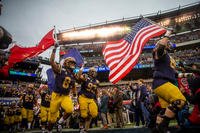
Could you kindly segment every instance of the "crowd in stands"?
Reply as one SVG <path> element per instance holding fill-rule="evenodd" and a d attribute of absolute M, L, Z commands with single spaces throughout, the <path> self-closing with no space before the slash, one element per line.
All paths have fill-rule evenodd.
<path fill-rule="evenodd" d="M 193 61 L 198 61 L 199 59 L 199 49 L 195 49 L 197 50 L 186 50 L 174 51 L 172 55 L 176 60 L 182 59 L 184 58 L 187 62 L 185 63 L 190 63 Z M 197 31 L 190 31 L 186 33 L 178 35 L 172 35 L 171 40 L 172 43 L 177 44 L 184 42 L 195 40 L 196 40 L 200 39 L 200 30 L 195 30 Z M 85 60 L 87 61 L 85 65 L 87 67 L 95 66 L 96 67 L 102 67 L 106 66 L 106 64 L 102 56 L 103 55 L 95 56 L 97 55 L 91 56 L 85 56 Z M 82 45 L 76 46 L 80 51 L 83 50 L 92 50 L 96 52 L 101 52 L 105 44 L 89 44 L 87 45 Z M 140 58 L 138 62 L 138 64 L 144 65 L 147 64 L 153 64 L 153 62 L 152 55 L 147 53 L 143 54 L 142 53 L 142 57 L 141 55 Z M 148 45 L 154 45 L 156 40 L 150 40 L 148 43 Z M 195 52 L 195 56 L 194 58 L 194 54 Z"/>
<path fill-rule="evenodd" d="M 176 44 L 184 42 L 196 40 L 200 39 L 200 30 L 195 30 L 197 31 L 189 31 L 188 33 L 177 35 L 172 36 L 171 41 Z"/>
<path fill-rule="evenodd" d="M 171 39 L 170 39 L 172 43 L 177 44 L 184 42 L 193 41 L 191 40 L 196 40 L 200 39 L 200 30 L 198 29 L 194 31 L 188 31 L 184 33 L 174 34 L 172 34 Z M 103 48 L 105 44 L 105 43 L 101 44 L 93 44 L 77 45 L 73 47 L 75 47 L 80 51 L 88 50 L 92 50 L 94 52 L 99 52 L 101 53 Z M 149 40 L 151 41 L 147 42 L 147 45 L 154 45 L 156 41 L 157 40 Z"/>
<path fill-rule="evenodd" d="M 17 81 L 20 83 L 14 82 L 14 83 L 8 80 L 4 80 L 0 81 L 0 96 L 3 97 L 20 97 L 26 89 L 26 85 L 28 84 L 27 82 Z"/>
<path fill-rule="evenodd" d="M 181 60 L 184 60 L 184 64 L 191 64 L 193 62 L 199 62 L 200 60 L 200 50 L 198 47 L 195 49 L 189 49 L 176 51 L 176 50 L 172 53 L 169 54 L 178 62 Z M 96 67 L 105 67 L 106 65 L 106 64 L 102 56 L 98 57 L 87 57 L 85 58 L 87 62 L 86 61 L 85 67 L 89 67 L 93 66 Z M 143 53 L 139 58 L 138 65 L 147 65 L 152 64 L 153 66 L 153 61 L 152 54 L 150 53 Z"/>

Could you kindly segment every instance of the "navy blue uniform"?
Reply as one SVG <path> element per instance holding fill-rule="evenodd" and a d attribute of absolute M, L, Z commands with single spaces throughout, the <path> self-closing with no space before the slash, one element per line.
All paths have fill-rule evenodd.
<path fill-rule="evenodd" d="M 79 95 L 85 94 L 83 95 L 87 97 L 87 98 L 96 99 L 96 95 L 98 83 L 98 80 L 87 77 L 86 80 L 87 81 L 82 82 L 81 87 L 81 91 L 80 89 Z"/>
<path fill-rule="evenodd" d="M 163 84 L 167 82 L 169 82 L 174 83 L 176 80 L 175 76 L 175 72 L 173 68 L 170 65 L 170 56 L 168 54 L 164 54 L 166 55 L 163 55 L 160 59 L 154 60 L 154 67 L 155 65 L 154 70 L 155 70 L 153 74 L 153 78 L 154 78 L 152 86 L 152 89 L 154 89 Z"/>
<path fill-rule="evenodd" d="M 31 109 L 32 110 L 34 105 L 35 99 L 35 97 L 34 92 L 29 92 L 23 96 L 23 107 L 27 109 Z"/>
<path fill-rule="evenodd" d="M 44 92 L 43 94 L 42 92 L 41 99 L 42 99 L 41 102 L 41 106 L 48 107 L 49 108 L 50 107 L 50 103 L 51 97 L 48 93 Z"/>
<path fill-rule="evenodd" d="M 59 73 L 56 73 L 55 81 L 56 87 L 54 91 L 54 92 L 65 95 L 68 95 L 71 89 L 75 87 L 75 79 L 74 74 L 68 71 L 61 70 L 61 71 L 60 75 Z"/>

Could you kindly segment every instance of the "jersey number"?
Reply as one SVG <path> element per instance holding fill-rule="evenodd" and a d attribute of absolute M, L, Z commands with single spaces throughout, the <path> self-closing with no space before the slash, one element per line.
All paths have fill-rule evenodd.
<path fill-rule="evenodd" d="M 95 84 L 89 83 L 87 87 L 87 91 L 94 93 L 95 93 L 97 86 Z"/>
<path fill-rule="evenodd" d="M 63 82 L 63 88 L 68 89 L 69 87 L 70 81 L 71 83 L 71 78 L 69 77 L 65 77 L 64 81 Z"/>
<path fill-rule="evenodd" d="M 26 95 L 25 97 L 25 101 L 28 102 L 32 102 L 33 100 L 33 96 L 31 95 Z"/>
<path fill-rule="evenodd" d="M 46 94 L 45 99 L 46 102 L 50 102 L 51 97 L 49 96 L 51 95 Z"/>

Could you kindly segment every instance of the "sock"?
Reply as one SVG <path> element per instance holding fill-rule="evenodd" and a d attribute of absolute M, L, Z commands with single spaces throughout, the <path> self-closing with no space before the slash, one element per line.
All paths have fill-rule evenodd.
<path fill-rule="evenodd" d="M 45 127 L 42 127 L 42 130 L 45 130 Z"/>
<path fill-rule="evenodd" d="M 28 123 L 28 129 L 31 129 L 31 123 Z"/>

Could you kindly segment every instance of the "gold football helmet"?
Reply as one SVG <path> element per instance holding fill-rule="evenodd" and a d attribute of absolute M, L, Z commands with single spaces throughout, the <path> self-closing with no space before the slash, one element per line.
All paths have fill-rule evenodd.
<path fill-rule="evenodd" d="M 64 60 L 64 64 L 63 64 L 65 68 L 74 69 L 75 69 L 76 65 L 76 61 L 75 58 L 71 57 L 68 57 Z"/>

